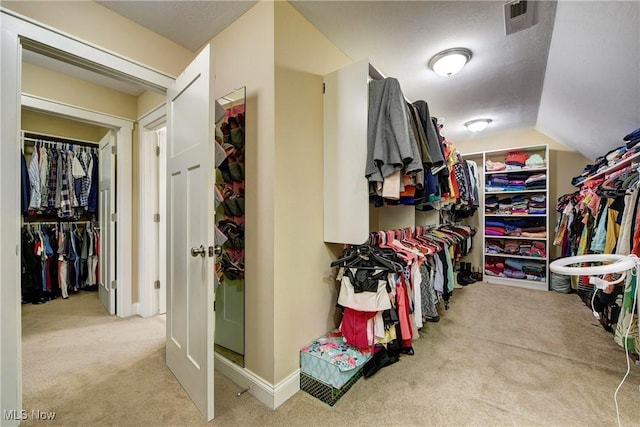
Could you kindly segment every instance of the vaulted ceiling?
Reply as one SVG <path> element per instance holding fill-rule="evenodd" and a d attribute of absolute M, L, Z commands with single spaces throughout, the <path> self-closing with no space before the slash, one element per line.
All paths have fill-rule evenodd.
<path fill-rule="evenodd" d="M 578 1 L 535 1 L 534 26 L 505 36 L 503 1 L 291 1 L 293 5 L 334 44 L 354 60 L 366 58 L 384 74 L 398 79 L 407 98 L 427 100 L 433 115 L 444 118 L 446 137 L 455 142 L 473 141 L 473 135 L 462 126 L 466 121 L 480 117 L 489 117 L 494 121 L 484 134 L 488 135 L 514 129 L 534 127 L 543 133 L 592 159 L 622 144 L 622 136 L 640 126 L 640 2 Z M 238 1 L 98 1 L 104 6 L 194 51 L 252 7 L 256 2 Z M 429 59 L 440 50 L 458 46 L 469 48 L 473 53 L 472 59 L 458 75 L 447 78 L 436 76 L 427 66 Z"/>

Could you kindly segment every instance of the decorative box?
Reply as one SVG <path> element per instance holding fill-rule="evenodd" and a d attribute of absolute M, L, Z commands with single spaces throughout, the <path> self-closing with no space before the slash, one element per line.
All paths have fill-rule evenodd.
<path fill-rule="evenodd" d="M 301 349 L 300 354 L 301 378 L 301 389 L 328 404 L 332 407 L 337 401 L 362 375 L 362 367 L 371 357 L 371 352 L 357 348 L 346 343 L 340 331 L 334 330 Z"/>

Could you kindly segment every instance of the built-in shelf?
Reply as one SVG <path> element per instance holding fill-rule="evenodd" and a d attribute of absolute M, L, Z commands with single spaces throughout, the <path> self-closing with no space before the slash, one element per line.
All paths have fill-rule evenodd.
<path fill-rule="evenodd" d="M 537 217 L 544 217 L 547 215 L 545 214 L 493 214 L 485 213 L 485 217 L 491 217 L 512 218 L 518 218 Z"/>
<path fill-rule="evenodd" d="M 485 235 L 485 239 L 487 240 L 492 239 L 500 239 L 521 240 L 529 240 L 546 241 L 548 237 L 542 237 L 538 238 L 532 237 L 512 236 L 499 236 Z"/>
<path fill-rule="evenodd" d="M 511 169 L 507 169 L 498 171 L 493 171 L 485 170 L 485 175 L 499 174 L 510 173 L 531 172 L 544 172 L 548 169 L 545 165 L 544 167 L 536 168 Z"/>
<path fill-rule="evenodd" d="M 485 194 L 506 194 L 533 193 L 546 193 L 547 189 L 522 190 L 515 190 L 503 191 L 505 190 L 497 191 L 493 191 L 485 189 Z"/>
<path fill-rule="evenodd" d="M 612 173 L 625 168 L 631 165 L 635 161 L 640 161 L 640 152 L 638 152 L 621 161 L 600 171 L 593 175 L 586 178 L 586 179 L 575 186 L 581 186 L 585 182 L 603 177 L 608 174 Z"/>
<path fill-rule="evenodd" d="M 490 256 L 494 256 L 504 258 L 514 258 L 531 260 L 546 261 L 548 257 L 538 257 L 530 256 L 516 255 L 500 253 L 500 254 L 485 252 L 485 256 L 490 257 Z"/>
<path fill-rule="evenodd" d="M 544 188 L 518 190 L 484 187 L 484 195 L 480 210 L 482 217 L 481 224 L 486 227 L 486 221 L 496 221 L 496 217 L 505 221 L 514 220 L 512 221 L 524 220 L 531 224 L 537 224 L 544 225 L 549 230 L 549 217 L 551 213 L 549 209 L 549 186 L 550 182 L 549 173 L 549 150 L 547 145 L 538 145 L 534 146 L 488 151 L 484 152 L 483 160 L 485 165 L 487 160 L 495 162 L 504 162 L 509 152 L 520 151 L 530 154 L 538 154 L 545 159 L 546 165 L 538 167 L 525 167 L 518 169 L 506 169 L 499 171 L 488 171 L 484 167 L 483 182 L 487 185 L 490 178 L 498 174 L 505 174 L 511 176 L 515 174 L 522 174 L 533 175 L 538 173 L 547 175 Z M 538 263 L 543 267 L 544 275 L 541 280 L 519 279 L 484 274 L 484 280 L 489 283 L 521 287 L 540 290 L 548 290 L 549 281 L 548 262 L 549 240 L 548 231 L 546 237 L 504 236 L 493 236 L 485 234 L 482 230 L 483 240 L 483 264 L 486 265 L 487 258 L 512 259 L 525 260 Z M 537 195 L 535 194 L 545 195 L 546 214 L 540 214 L 531 213 L 525 214 L 513 214 L 489 213 L 485 212 L 486 199 L 494 195 L 510 197 L 518 195 Z M 488 253 L 486 247 L 488 240 L 500 240 L 504 241 L 515 240 L 522 242 L 544 242 L 547 253 L 546 257 Z M 501 200 L 505 197 L 497 197 Z"/>
<path fill-rule="evenodd" d="M 527 279 L 519 279 L 496 276 L 489 275 L 485 273 L 483 277 L 485 282 L 495 284 L 511 286 L 530 289 L 539 290 L 548 290 L 548 284 L 546 280 L 542 281 L 531 280 Z"/>

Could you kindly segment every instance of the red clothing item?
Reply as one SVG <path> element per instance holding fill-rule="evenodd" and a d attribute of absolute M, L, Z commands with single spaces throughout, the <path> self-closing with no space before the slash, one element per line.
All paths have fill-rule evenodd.
<path fill-rule="evenodd" d="M 54 256 L 50 257 L 46 260 L 46 273 L 45 277 L 46 281 L 45 285 L 47 290 L 50 291 L 52 290 L 52 284 L 51 269 L 54 261 L 53 257 Z"/>
<path fill-rule="evenodd" d="M 360 348 L 369 348 L 375 344 L 369 340 L 368 331 L 368 320 L 374 317 L 378 312 L 364 312 L 345 307 L 342 321 L 340 329 L 347 343 Z"/>
<path fill-rule="evenodd" d="M 637 256 L 640 256 L 640 226 L 637 225 L 633 237 L 631 254 L 633 254 Z M 636 216 L 636 224 L 640 224 L 638 222 L 640 219 L 640 208 Z"/>
<path fill-rule="evenodd" d="M 506 163 L 517 163 L 522 165 L 526 165 L 526 161 L 529 157 L 529 155 L 525 153 L 519 152 L 510 152 L 507 156 L 505 160 Z"/>
<path fill-rule="evenodd" d="M 409 340 L 413 339 L 410 317 L 410 304 L 404 275 L 399 275 L 400 279 L 396 286 L 396 294 L 397 308 L 401 334 L 403 339 L 403 345 L 405 340 Z"/>

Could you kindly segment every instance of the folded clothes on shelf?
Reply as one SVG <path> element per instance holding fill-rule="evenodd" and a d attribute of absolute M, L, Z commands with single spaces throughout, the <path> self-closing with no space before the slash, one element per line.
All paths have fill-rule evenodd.
<path fill-rule="evenodd" d="M 586 180 L 599 173 L 624 161 L 630 157 L 637 155 L 640 150 L 640 146 L 638 144 L 640 141 L 640 128 L 637 128 L 629 133 L 622 138 L 625 144 L 608 152 L 603 156 L 598 157 L 593 164 L 589 164 L 585 166 L 582 173 L 572 179 L 572 185 L 579 186 Z"/>

